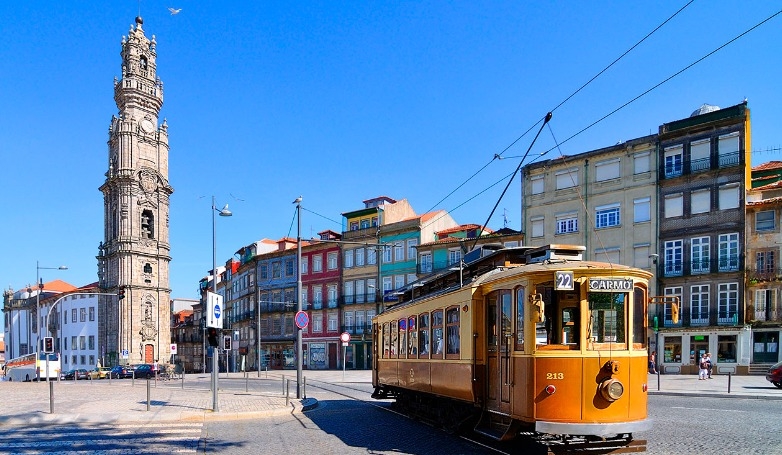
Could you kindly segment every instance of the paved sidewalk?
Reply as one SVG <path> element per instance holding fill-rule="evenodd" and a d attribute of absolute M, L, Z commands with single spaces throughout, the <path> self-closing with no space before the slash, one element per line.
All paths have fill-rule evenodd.
<path fill-rule="evenodd" d="M 242 373 L 220 374 L 219 412 L 212 411 L 213 395 L 209 388 L 209 374 L 186 375 L 184 386 L 178 381 L 150 382 L 150 403 L 147 411 L 147 389 L 145 380 L 62 381 L 54 384 L 54 414 L 50 413 L 48 383 L 0 382 L 0 425 L 88 422 L 148 422 L 225 420 L 258 417 L 282 413 L 300 412 L 318 405 L 314 398 L 295 399 L 296 371 L 284 370 L 258 373 L 250 372 L 246 378 Z M 710 380 L 700 380 L 694 375 L 648 375 L 649 395 L 703 396 L 770 399 L 782 400 L 782 392 L 760 376 L 715 376 Z M 371 371 L 350 371 L 332 370 L 324 371 L 304 370 L 303 375 L 306 383 L 323 382 L 368 385 L 371 381 Z M 286 380 L 290 380 L 290 397 L 287 403 L 284 392 Z"/>

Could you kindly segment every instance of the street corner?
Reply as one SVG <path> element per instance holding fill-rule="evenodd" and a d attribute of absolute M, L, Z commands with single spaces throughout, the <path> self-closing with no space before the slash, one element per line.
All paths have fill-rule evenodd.
<path fill-rule="evenodd" d="M 317 407 L 318 405 L 318 400 L 314 398 L 305 398 L 300 401 L 301 407 L 300 411 L 305 412 L 311 410 Z"/>

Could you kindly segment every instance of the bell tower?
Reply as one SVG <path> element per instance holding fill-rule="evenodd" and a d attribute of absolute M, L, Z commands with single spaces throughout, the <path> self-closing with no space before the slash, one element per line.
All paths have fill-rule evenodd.
<path fill-rule="evenodd" d="M 174 192 L 168 181 L 168 165 L 169 147 L 166 121 L 158 122 L 163 100 L 163 83 L 157 75 L 155 36 L 149 39 L 145 36 L 142 17 L 138 17 L 121 43 L 121 79 L 114 78 L 114 98 L 119 112 L 111 118 L 108 134 L 108 168 L 105 181 L 100 188 L 104 201 L 104 239 L 100 244 L 97 258 L 99 286 L 106 292 L 120 294 L 116 296 L 102 296 L 99 308 L 99 335 L 100 357 L 105 365 L 159 361 L 164 364 L 170 360 L 170 300 L 169 267 L 170 262 L 169 223 L 170 196 Z"/>

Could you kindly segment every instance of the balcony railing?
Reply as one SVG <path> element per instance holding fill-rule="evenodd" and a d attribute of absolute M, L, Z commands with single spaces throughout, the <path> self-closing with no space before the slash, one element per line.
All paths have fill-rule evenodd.
<path fill-rule="evenodd" d="M 763 269 L 745 269 L 746 274 L 747 278 L 750 282 L 751 285 L 753 281 L 758 282 L 779 281 L 782 277 L 782 269 L 776 268 L 765 268 Z"/>
<path fill-rule="evenodd" d="M 342 325 L 342 331 L 350 333 L 351 335 L 362 334 L 366 333 L 367 334 L 371 334 L 371 326 L 372 328 L 371 322 L 360 325 L 362 324 L 346 325 Z"/>
<path fill-rule="evenodd" d="M 739 271 L 742 264 L 742 259 L 738 254 L 721 258 L 692 261 L 676 261 L 664 262 L 660 267 L 658 271 L 662 276 L 671 277 L 689 275 L 696 275 L 708 273 Z"/>

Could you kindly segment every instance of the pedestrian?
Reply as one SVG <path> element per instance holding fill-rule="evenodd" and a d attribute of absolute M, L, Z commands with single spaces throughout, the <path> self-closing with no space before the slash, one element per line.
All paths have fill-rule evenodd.
<path fill-rule="evenodd" d="M 153 368 L 153 373 L 156 381 L 158 378 L 158 374 L 159 368 L 158 359 L 155 359 L 154 361 Z"/>
<path fill-rule="evenodd" d="M 656 352 L 653 351 L 650 355 L 649 359 L 649 363 L 648 367 L 650 375 L 651 374 L 658 374 L 658 372 L 656 368 Z"/>
<path fill-rule="evenodd" d="M 708 379 L 712 379 L 712 373 L 713 365 L 711 355 L 711 353 L 706 353 L 707 369 L 707 375 Z"/>
<path fill-rule="evenodd" d="M 699 380 L 703 380 L 707 379 L 708 368 L 708 364 L 706 360 L 706 354 L 704 353 L 700 359 L 699 364 Z"/>

